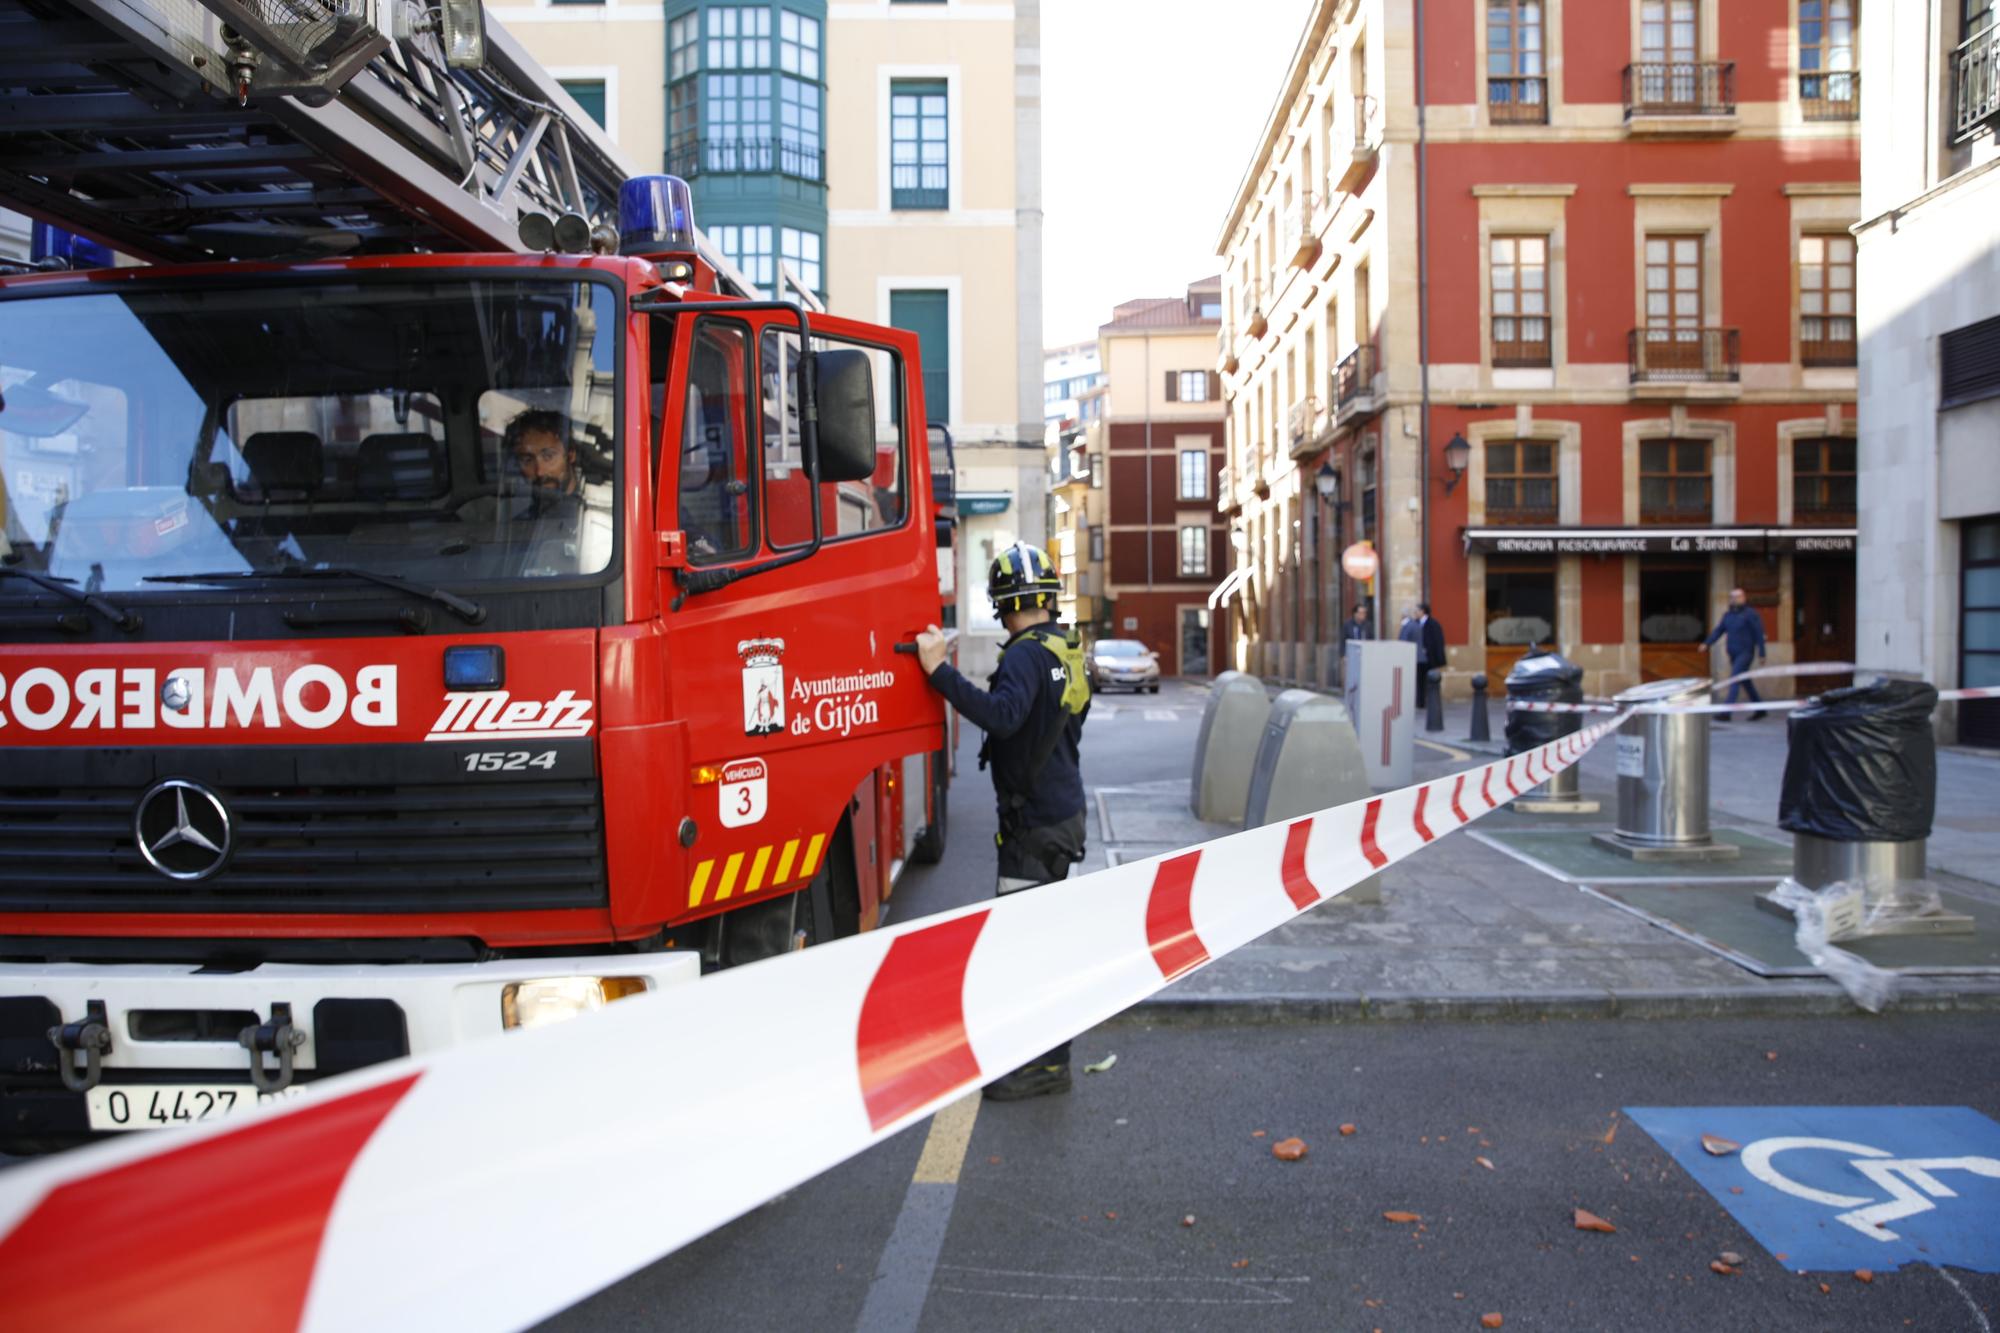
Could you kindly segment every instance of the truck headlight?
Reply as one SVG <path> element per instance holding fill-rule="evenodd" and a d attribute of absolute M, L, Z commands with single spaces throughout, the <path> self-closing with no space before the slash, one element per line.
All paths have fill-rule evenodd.
<path fill-rule="evenodd" d="M 528 1028 L 551 1025 L 600 1008 L 613 1001 L 645 992 L 648 987 L 644 977 L 566 977 L 511 983 L 504 987 L 501 999 L 503 1029 Z"/>

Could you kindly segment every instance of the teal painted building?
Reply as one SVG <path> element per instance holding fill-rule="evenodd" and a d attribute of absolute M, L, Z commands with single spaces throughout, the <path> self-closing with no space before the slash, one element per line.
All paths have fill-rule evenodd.
<path fill-rule="evenodd" d="M 714 3 L 709 0 L 665 0 L 667 55 L 667 143 L 664 170 L 690 181 L 701 230 L 753 281 L 767 292 L 775 291 L 781 261 L 817 296 L 826 292 L 827 206 L 825 135 L 825 0 L 784 0 L 780 3 Z"/>

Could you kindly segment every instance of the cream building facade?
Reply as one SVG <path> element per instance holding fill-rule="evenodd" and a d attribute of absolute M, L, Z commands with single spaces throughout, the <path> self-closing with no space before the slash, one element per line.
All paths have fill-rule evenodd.
<path fill-rule="evenodd" d="M 824 188 L 825 236 L 818 287 L 831 313 L 913 329 L 923 345 L 927 417 L 950 432 L 960 513 L 953 578 L 963 667 L 977 674 L 990 669 L 1003 634 L 982 592 L 991 556 L 1015 540 L 1047 543 L 1047 473 L 1043 440 L 1041 318 L 1040 0 L 769 0 L 721 5 L 708 0 L 606 0 L 488 7 L 590 110 L 602 104 L 604 124 L 635 171 L 660 171 L 688 161 L 713 173 L 718 117 L 745 143 L 754 124 L 807 185 Z M 731 61 L 764 69 L 784 92 L 750 94 L 691 83 L 694 67 L 712 73 Z M 768 235 L 753 255 L 722 249 L 752 276 L 793 260 Z M 820 43 L 816 79 L 802 77 L 808 36 Z M 808 83 L 819 89 L 820 108 L 802 109 Z M 684 82 L 693 90 L 670 109 L 669 89 Z M 727 31 L 726 45 L 710 48 L 711 33 Z M 731 225 L 744 220 L 739 203 L 731 203 Z"/>
<path fill-rule="evenodd" d="M 1859 664 L 1913 675 L 1945 687 L 2000 686 L 2000 338 L 2000 90 L 1992 73 L 2000 64 L 2000 23 L 1989 5 L 1880 5 L 1864 55 L 1862 214 L 1859 227 L 1860 442 Z M 2000 747 L 2000 701 L 1940 705 L 1935 718 L 1941 740 Z"/>

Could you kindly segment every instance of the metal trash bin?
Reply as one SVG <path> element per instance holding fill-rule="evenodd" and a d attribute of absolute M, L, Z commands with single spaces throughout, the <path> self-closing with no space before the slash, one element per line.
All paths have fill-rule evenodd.
<path fill-rule="evenodd" d="M 1554 651 L 1521 658 L 1504 680 L 1508 701 L 1567 703 L 1583 702 L 1583 669 Z M 1504 732 L 1508 756 L 1522 753 L 1582 730 L 1582 714 L 1511 710 L 1507 712 Z M 1512 803 L 1514 809 L 1527 813 L 1586 813 L 1598 810 L 1597 802 L 1580 800 L 1579 766 L 1574 763 Z"/>
<path fill-rule="evenodd" d="M 1618 799 L 1616 833 L 1594 835 L 1596 843 L 1638 860 L 1722 860 L 1738 858 L 1741 850 L 1733 844 L 1714 842 L 1710 829 L 1709 778 L 1710 717 L 1705 713 L 1639 712 L 1623 721 L 1615 738 Z M 1706 703 L 1712 683 L 1706 678 L 1680 678 L 1647 683 L 1615 696 L 1620 706 Z"/>

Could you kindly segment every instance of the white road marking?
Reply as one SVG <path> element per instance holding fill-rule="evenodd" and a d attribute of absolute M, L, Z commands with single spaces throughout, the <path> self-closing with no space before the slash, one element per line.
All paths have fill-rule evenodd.
<path fill-rule="evenodd" d="M 1156 709 L 1150 708 L 1143 711 L 1145 720 L 1152 722 L 1164 721 L 1169 722 L 1176 720 L 1176 713 L 1170 709 Z"/>

